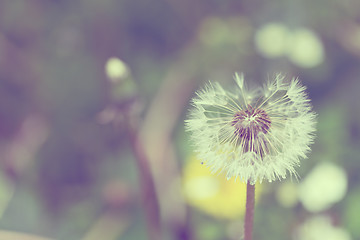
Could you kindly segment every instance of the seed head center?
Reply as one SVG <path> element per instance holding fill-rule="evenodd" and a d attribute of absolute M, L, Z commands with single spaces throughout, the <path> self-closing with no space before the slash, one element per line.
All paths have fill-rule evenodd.
<path fill-rule="evenodd" d="M 248 140 L 252 138 L 256 138 L 259 133 L 261 132 L 265 134 L 268 132 L 271 125 L 271 120 L 267 113 L 262 109 L 258 108 L 254 108 L 250 105 L 248 105 L 247 109 L 237 112 L 234 116 L 232 121 L 232 125 L 235 128 L 234 133 L 243 139 Z"/>

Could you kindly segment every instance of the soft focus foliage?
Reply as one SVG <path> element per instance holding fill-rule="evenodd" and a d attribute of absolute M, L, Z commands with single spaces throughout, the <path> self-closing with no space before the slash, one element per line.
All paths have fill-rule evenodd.
<path fill-rule="evenodd" d="M 296 169 L 299 177 L 262 184 L 255 211 L 254 240 L 322 239 L 360 239 L 360 176 L 360 107 L 359 103 L 360 81 L 360 4 L 359 0 L 337 1 L 258 1 L 224 0 L 220 1 L 174 0 L 137 1 L 133 0 L 0 0 L 0 168 L 0 239 L 12 239 L 120 240 L 147 239 L 146 221 L 142 200 L 141 174 L 128 135 L 128 125 L 138 128 L 144 154 L 149 160 L 160 205 L 164 239 L 238 239 L 242 235 L 241 197 L 244 193 L 239 182 L 219 180 L 217 175 L 190 183 L 198 176 L 209 173 L 207 167 L 188 159 L 193 159 L 193 148 L 184 129 L 183 123 L 195 91 L 205 85 L 208 80 L 214 80 L 230 91 L 234 85 L 231 78 L 234 72 L 244 72 L 249 90 L 272 78 L 276 72 L 298 77 L 307 90 L 317 116 L 317 137 L 308 158 Z M 193 200 L 207 189 L 212 190 L 216 197 Z M 189 195 L 183 183 L 191 190 Z"/>

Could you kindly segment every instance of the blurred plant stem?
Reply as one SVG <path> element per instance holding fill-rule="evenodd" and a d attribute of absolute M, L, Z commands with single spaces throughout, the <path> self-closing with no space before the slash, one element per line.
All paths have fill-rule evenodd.
<path fill-rule="evenodd" d="M 188 240 L 192 239 L 192 232 L 188 214 L 188 207 L 182 194 L 181 171 L 181 164 L 174 140 L 174 134 L 187 102 L 193 91 L 197 79 L 191 66 L 187 66 L 188 62 L 184 61 L 177 62 L 170 68 L 161 85 L 155 97 L 152 101 L 147 111 L 143 122 L 141 126 L 141 139 L 154 173 L 154 179 L 158 195 L 161 196 L 160 201 L 162 220 L 166 229 L 170 229 L 173 239 L 180 240 Z"/>
<path fill-rule="evenodd" d="M 253 226 L 254 207 L 255 199 L 255 184 L 253 185 L 248 182 L 247 185 L 247 190 L 246 205 L 246 209 L 244 225 L 244 240 L 252 240 Z"/>
<path fill-rule="evenodd" d="M 48 238 L 37 236 L 30 234 L 22 233 L 7 231 L 0 230 L 0 239 L 9 240 L 54 240 L 50 238 Z"/>
<path fill-rule="evenodd" d="M 112 211 L 108 211 L 104 213 L 103 213 L 95 223 L 86 234 L 84 238 L 81 240 L 97 240 L 106 238 L 108 240 L 114 240 L 119 239 L 119 235 L 120 236 L 126 231 L 130 224 L 130 217 L 126 215 L 127 216 L 121 216 L 117 214 Z"/>
<path fill-rule="evenodd" d="M 134 153 L 139 171 L 139 179 L 141 187 L 143 204 L 145 211 L 146 215 L 146 219 L 148 231 L 148 235 L 150 240 L 159 240 L 162 238 L 161 235 L 160 216 L 158 199 L 156 193 L 154 182 L 150 168 L 150 165 L 143 146 L 138 136 L 138 130 L 134 120 L 131 117 L 127 116 L 127 127 L 128 135 L 132 149 Z"/>

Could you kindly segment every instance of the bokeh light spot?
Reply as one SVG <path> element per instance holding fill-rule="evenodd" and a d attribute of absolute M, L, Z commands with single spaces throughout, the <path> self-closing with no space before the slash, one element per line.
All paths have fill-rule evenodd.
<path fill-rule="evenodd" d="M 219 191 L 219 182 L 214 178 L 208 176 L 205 176 L 196 178 L 193 179 L 188 181 L 185 186 L 185 190 L 187 194 L 192 196 L 194 199 L 198 199 L 200 200 L 212 197 Z"/>
<path fill-rule="evenodd" d="M 299 196 L 300 200 L 304 206 L 308 211 L 315 212 L 322 211 L 327 209 L 332 206 L 332 204 L 336 203 L 343 199 L 346 193 L 347 189 L 347 175 L 343 169 L 333 164 L 329 163 L 321 163 L 313 169 L 301 184 L 299 191 Z"/>
<path fill-rule="evenodd" d="M 351 238 L 348 232 L 342 228 L 333 226 L 329 217 L 323 216 L 317 216 L 307 220 L 298 230 L 296 235 L 298 240 L 325 240 L 323 239 L 330 240 L 351 240 Z"/>
<path fill-rule="evenodd" d="M 294 31 L 289 38 L 289 42 L 288 55 L 289 59 L 295 64 L 300 67 L 307 68 L 311 68 L 316 66 L 323 62 L 324 58 L 324 53 L 323 44 L 315 33 L 307 29 L 299 29 Z"/>
<path fill-rule="evenodd" d="M 278 201 L 282 206 L 290 208 L 291 207 L 295 206 L 298 201 L 298 198 L 297 187 L 294 183 L 290 182 L 285 182 L 281 184 L 277 191 L 277 195 L 276 196 Z"/>
<path fill-rule="evenodd" d="M 255 38 L 255 42 L 257 49 L 262 56 L 269 58 L 273 58 L 277 57 L 282 56 L 286 53 L 289 34 L 288 30 L 284 24 L 278 23 L 268 23 L 259 29 L 256 33 Z"/>
<path fill-rule="evenodd" d="M 117 58 L 114 57 L 109 59 L 108 60 L 105 66 L 105 70 L 106 74 L 110 80 L 115 82 L 120 81 L 125 78 L 129 75 L 129 69 L 127 65 L 121 60 Z"/>

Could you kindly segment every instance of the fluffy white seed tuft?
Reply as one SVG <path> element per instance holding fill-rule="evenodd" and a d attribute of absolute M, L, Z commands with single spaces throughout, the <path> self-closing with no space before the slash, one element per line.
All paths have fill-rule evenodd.
<path fill-rule="evenodd" d="M 266 179 L 271 182 L 277 179 L 285 178 L 287 172 L 296 175 L 295 167 L 299 165 L 301 158 L 306 158 L 306 154 L 310 151 L 310 146 L 314 138 L 316 115 L 313 111 L 309 100 L 305 92 L 305 87 L 300 84 L 299 80 L 293 79 L 288 83 L 280 73 L 271 81 L 265 84 L 263 88 L 250 91 L 246 89 L 243 76 L 236 73 L 234 79 L 238 87 L 235 92 L 230 92 L 223 89 L 219 83 L 209 83 L 204 89 L 197 92 L 195 97 L 192 101 L 192 107 L 189 113 L 188 120 L 185 121 L 186 129 L 190 132 L 193 143 L 200 159 L 215 172 L 225 172 L 229 178 L 234 176 L 245 182 L 253 183 Z"/>

